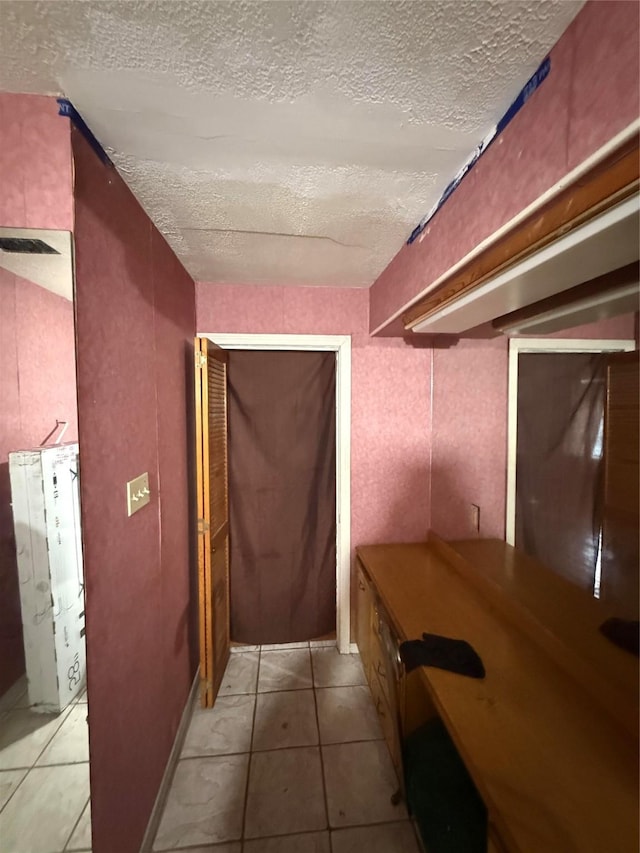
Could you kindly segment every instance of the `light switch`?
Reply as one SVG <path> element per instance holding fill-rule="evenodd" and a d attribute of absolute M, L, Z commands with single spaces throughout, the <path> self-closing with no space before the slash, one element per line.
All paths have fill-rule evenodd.
<path fill-rule="evenodd" d="M 149 477 L 147 471 L 136 478 L 128 482 L 126 487 L 127 493 L 127 511 L 129 517 L 150 502 Z"/>

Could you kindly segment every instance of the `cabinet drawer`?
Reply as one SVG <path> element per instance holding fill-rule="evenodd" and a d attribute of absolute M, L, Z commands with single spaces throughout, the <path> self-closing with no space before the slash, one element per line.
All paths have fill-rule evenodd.
<path fill-rule="evenodd" d="M 372 634 L 369 648 L 370 656 L 370 669 L 372 676 L 378 679 L 379 685 L 384 695 L 387 704 L 393 704 L 393 695 L 389 681 L 389 677 L 393 677 L 387 671 L 381 645 L 380 640 L 377 634 Z"/>
<path fill-rule="evenodd" d="M 363 666 L 367 675 L 371 664 L 371 638 L 372 632 L 371 623 L 372 619 L 371 614 L 374 607 L 374 597 L 369 583 L 360 565 L 358 564 L 356 587 L 356 638 Z"/>
<path fill-rule="evenodd" d="M 399 739 L 398 724 L 384 692 L 378 679 L 373 672 L 370 683 L 373 699 L 387 745 L 399 779 L 402 777 L 402 761 L 401 744 Z"/>

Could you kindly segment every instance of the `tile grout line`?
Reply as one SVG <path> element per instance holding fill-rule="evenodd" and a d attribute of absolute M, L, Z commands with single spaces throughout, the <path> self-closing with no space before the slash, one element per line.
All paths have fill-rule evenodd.
<path fill-rule="evenodd" d="M 89 760 L 83 759 L 84 760 L 72 761 L 60 761 L 52 762 L 51 764 L 35 765 L 28 767 L 23 766 L 21 767 L 1 768 L 0 772 L 4 772 L 12 770 L 36 770 L 59 767 L 76 766 L 82 764 L 89 764 Z"/>
<path fill-rule="evenodd" d="M 323 796 L 324 800 L 326 821 L 329 845 L 329 853 L 332 853 L 333 848 L 331 834 L 331 828 L 329 814 L 327 791 L 321 735 L 320 730 L 315 675 L 312 650 L 310 646 L 309 650 L 311 674 L 317 730 L 318 732 L 318 748 L 320 763 L 322 782 Z"/>
<path fill-rule="evenodd" d="M 55 731 L 43 747 L 31 767 L 31 770 L 35 769 L 37 764 L 40 759 L 53 740 L 57 735 L 68 718 L 73 706 L 69 705 L 65 710 L 66 712 L 63 717 Z"/>
<path fill-rule="evenodd" d="M 290 745 L 284 746 L 271 746 L 267 748 L 257 749 L 252 749 L 250 753 L 262 754 L 268 752 L 278 752 L 296 749 L 314 748 L 320 745 L 330 747 L 341 746 L 349 744 L 356 744 L 379 743 L 384 741 L 384 737 L 378 737 L 376 738 L 357 738 L 346 741 L 332 741 L 324 743 Z M 180 762 L 188 762 L 204 758 L 224 758 L 250 754 L 248 750 L 243 751 L 229 752 L 202 752 L 195 755 L 187 755 L 180 758 Z M 305 692 L 303 691 L 289 691 L 292 692 Z M 66 765 L 52 765 L 55 766 L 68 766 Z M 260 694 L 263 695 L 273 695 L 271 694 Z"/>
<path fill-rule="evenodd" d="M 392 819 L 387 819 L 375 822 L 346 824 L 341 826 L 333 827 L 326 829 L 321 829 L 301 830 L 289 833 L 283 833 L 259 836 L 246 841 L 259 841 L 283 838 L 288 838 L 292 836 L 305 835 L 310 835 L 327 832 L 330 836 L 334 833 L 338 833 L 346 830 L 367 829 L 373 829 L 390 826 L 397 824 L 401 824 L 414 823 L 410 818 L 401 818 L 397 817 Z M 190 847 L 188 848 L 181 848 L 174 853 L 187 853 L 194 848 Z M 235 842 L 218 842 L 213 845 L 214 852 L 216 847 Z"/>
<path fill-rule="evenodd" d="M 57 727 L 50 737 L 43 746 L 37 756 L 31 764 L 24 767 L 14 768 L 3 768 L 7 770 L 27 770 L 23 778 L 9 797 L 0 809 L 0 813 L 2 813 L 27 779 L 30 773 L 35 769 L 42 769 L 36 767 L 37 762 L 57 735 L 70 712 L 72 706 L 68 705 L 61 714 L 62 718 Z M 16 709 L 14 705 L 10 710 L 6 712 L 7 716 L 13 712 L 28 711 L 35 713 L 31 711 L 31 707 L 27 708 Z M 57 766 L 67 766 L 67 764 L 55 765 L 42 765 L 42 767 Z M 72 762 L 68 764 L 89 763 L 88 762 Z M 16 700 L 16 704 L 21 699 L 23 694 Z"/>
<path fill-rule="evenodd" d="M 15 795 L 26 779 L 29 774 L 31 768 L 9 768 L 9 770 L 27 770 L 23 777 L 2 807 L 0 809 L 0 814 L 1 814 Z"/>
<path fill-rule="evenodd" d="M 81 811 L 79 816 L 72 829 L 63 848 L 62 849 L 64 853 L 68 850 L 68 846 L 83 816 L 88 804 L 90 803 L 90 794 L 85 804 Z"/>
<path fill-rule="evenodd" d="M 200 670 L 199 665 L 195 671 L 186 702 L 180 720 L 173 743 L 147 824 L 142 840 L 140 848 L 141 853 L 152 853 L 161 822 L 165 812 L 168 798 L 175 776 L 186 737 L 192 722 L 195 709 L 199 695 L 200 679 Z"/>
<path fill-rule="evenodd" d="M 258 698 L 258 690 L 261 664 L 262 660 L 262 647 L 258 647 L 258 665 L 256 675 L 254 699 L 254 708 L 252 720 L 252 728 L 249 749 L 249 756 L 247 766 L 247 770 L 243 811 L 242 818 L 240 842 L 241 849 L 241 853 L 243 853 L 245 845 L 245 832 L 247 812 L 249 788 L 251 774 L 253 755 L 253 747 L 257 712 Z"/>
<path fill-rule="evenodd" d="M 285 746 L 262 750 L 255 750 L 258 700 L 262 694 L 257 693 L 262 662 L 262 649 L 258 649 L 258 664 L 254 684 L 255 692 L 251 694 L 254 698 L 254 708 L 252 716 L 250 742 L 249 746 L 242 819 L 241 833 L 237 841 L 241 853 L 246 849 L 247 843 L 264 839 L 288 838 L 292 836 L 312 834 L 319 831 L 317 829 L 262 835 L 254 839 L 246 838 L 246 825 L 248 813 L 248 798 L 253 758 L 258 754 L 283 750 L 308 749 L 303 743 L 297 747 Z M 333 850 L 332 832 L 349 829 L 374 828 L 391 824 L 412 823 L 410 817 L 395 817 L 371 823 L 356 823 L 332 828 L 329 823 L 329 816 L 327 788 L 323 754 L 323 745 L 320 740 L 318 693 L 323 688 L 316 685 L 312 650 L 310 646 L 308 650 L 311 675 L 311 688 L 314 694 L 314 708 L 318 737 L 318 747 L 322 780 L 326 820 L 324 832 L 328 835 L 329 851 Z M 290 689 L 271 691 L 269 693 L 282 692 L 297 693 L 308 688 Z M 357 740 L 353 741 L 337 742 L 337 747 L 346 743 L 365 743 L 373 740 L 369 738 L 363 741 Z M 246 751 L 235 753 L 226 753 L 223 755 L 247 755 Z M 348 687 L 360 685 L 330 685 L 330 687 Z M 189 757 L 184 759 L 210 757 L 203 755 Z M 413 824 L 412 837 L 416 837 L 416 828 Z M 186 853 L 194 848 L 184 848 Z M 212 853 L 216 849 L 218 845 L 212 848 Z M 419 850 L 423 852 L 419 845 Z"/>

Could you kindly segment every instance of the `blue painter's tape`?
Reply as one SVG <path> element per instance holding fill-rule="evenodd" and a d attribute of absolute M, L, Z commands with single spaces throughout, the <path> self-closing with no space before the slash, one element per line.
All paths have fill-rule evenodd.
<path fill-rule="evenodd" d="M 525 85 L 517 97 L 497 124 L 495 135 L 500 134 L 549 74 L 551 66 L 551 62 L 548 56 L 542 63 L 534 74 Z"/>
<path fill-rule="evenodd" d="M 112 162 L 92 132 L 73 105 L 68 99 L 58 98 L 57 102 L 59 105 L 59 115 L 69 118 L 82 134 L 102 161 L 109 166 L 113 166 Z"/>
<path fill-rule="evenodd" d="M 548 75 L 551 69 L 550 57 L 547 57 L 528 81 L 497 124 L 476 148 L 452 181 L 447 186 L 438 201 L 412 232 L 406 243 L 411 245 L 422 232 L 428 223 L 460 184 L 464 177 L 473 167 L 496 138 L 506 127 Z"/>

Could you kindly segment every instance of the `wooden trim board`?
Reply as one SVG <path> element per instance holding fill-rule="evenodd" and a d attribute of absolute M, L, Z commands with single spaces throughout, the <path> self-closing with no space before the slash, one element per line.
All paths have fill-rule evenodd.
<path fill-rule="evenodd" d="M 633 137 L 538 209 L 505 233 L 497 240 L 440 283 L 437 288 L 414 303 L 402 316 L 404 327 L 410 329 L 445 306 L 465 295 L 499 273 L 618 204 L 636 192 L 640 183 L 639 138 L 637 132 Z"/>

